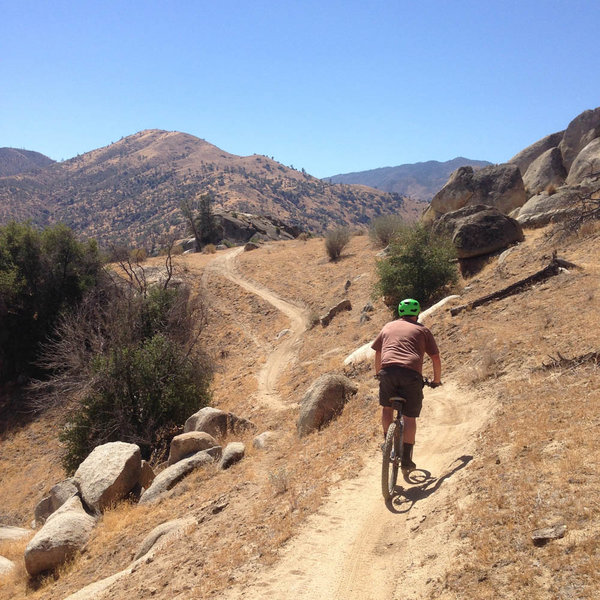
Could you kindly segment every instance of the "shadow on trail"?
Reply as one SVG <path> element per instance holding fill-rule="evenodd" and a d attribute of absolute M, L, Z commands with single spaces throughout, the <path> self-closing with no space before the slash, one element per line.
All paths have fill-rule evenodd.
<path fill-rule="evenodd" d="M 394 494 L 390 500 L 385 503 L 389 511 L 398 514 L 408 513 L 418 501 L 425 499 L 437 491 L 441 486 L 444 481 L 466 466 L 474 457 L 470 455 L 464 455 L 456 459 L 448 472 L 438 478 L 433 477 L 430 472 L 423 469 L 416 469 L 409 473 L 404 475 L 405 482 L 413 486 L 406 488 L 397 485 Z"/>

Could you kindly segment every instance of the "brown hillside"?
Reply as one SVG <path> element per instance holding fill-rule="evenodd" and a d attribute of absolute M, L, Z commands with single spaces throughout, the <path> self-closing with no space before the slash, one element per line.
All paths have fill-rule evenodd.
<path fill-rule="evenodd" d="M 186 478 L 157 507 L 118 506 L 103 516 L 86 551 L 55 578 L 28 587 L 22 565 L 16 574 L 0 581 L 0 599 L 63 599 L 92 582 L 114 575 L 129 564 L 141 541 L 157 524 L 182 516 L 193 516 L 196 524 L 133 572 L 113 581 L 104 591 L 83 597 L 143 599 L 253 598 L 441 598 L 445 599 L 596 598 L 600 595 L 598 501 L 600 371 L 596 362 L 576 359 L 598 351 L 600 228 L 590 226 L 567 239 L 548 235 L 548 229 L 526 232 L 526 241 L 513 249 L 501 264 L 494 257 L 476 277 L 462 282 L 454 305 L 466 303 L 532 274 L 549 261 L 554 252 L 580 266 L 514 296 L 451 316 L 447 305 L 427 320 L 442 350 L 445 386 L 427 392 L 414 455 L 421 470 L 413 480 L 401 481 L 393 505 L 386 507 L 379 490 L 379 413 L 371 364 L 343 369 L 343 359 L 374 336 L 390 315 L 379 301 L 370 321 L 359 324 L 360 309 L 370 300 L 376 251 L 365 236 L 354 237 L 338 263 L 327 261 L 322 239 L 270 243 L 253 252 L 228 251 L 214 255 L 188 255 L 179 259 L 180 272 L 204 290 L 211 311 L 206 340 L 218 363 L 213 403 L 253 420 L 259 427 L 283 432 L 271 451 L 253 449 L 251 435 L 246 436 L 247 458 L 227 472 L 203 469 Z M 57 414 L 10 433 L 0 443 L 0 513 L 14 525 L 28 526 L 36 500 L 57 479 Z M 303 392 L 321 373 L 346 371 L 360 389 L 330 427 L 299 440 L 294 426 Z M 273 391 L 266 387 L 262 369 L 296 332 L 283 308 L 310 318 L 321 314 L 346 294 L 354 308 L 337 316 L 328 327 L 314 326 L 296 337 Z M 532 530 L 556 524 L 567 525 L 566 537 L 536 548 L 531 541 Z M 0 554 L 20 563 L 24 544 L 0 544 Z M 281 309 L 274 305 L 277 299 L 288 301 Z"/>
<path fill-rule="evenodd" d="M 102 243 L 118 240 L 146 246 L 161 234 L 184 235 L 185 227 L 179 206 L 182 199 L 206 192 L 213 194 L 215 208 L 275 216 L 285 222 L 318 232 L 336 224 L 363 225 L 379 214 L 398 213 L 413 221 L 419 216 L 424 204 L 363 186 L 328 184 L 307 174 L 284 166 L 265 156 L 235 156 L 189 134 L 148 129 L 112 144 L 54 165 L 39 173 L 0 178 L 0 224 L 12 218 L 19 219 L 29 218 L 42 225 L 62 220 L 80 233 L 97 238 Z"/>

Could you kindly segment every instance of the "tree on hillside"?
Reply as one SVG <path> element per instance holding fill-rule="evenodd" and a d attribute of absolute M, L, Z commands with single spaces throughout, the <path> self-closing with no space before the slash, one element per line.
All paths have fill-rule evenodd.
<path fill-rule="evenodd" d="M 189 232 L 194 236 L 196 244 L 196 250 L 199 251 L 206 245 L 218 242 L 214 214 L 212 208 L 212 199 L 210 195 L 206 193 L 193 198 L 189 197 L 182 200 L 180 206 L 188 227 Z"/>
<path fill-rule="evenodd" d="M 35 365 L 40 343 L 50 336 L 60 315 L 73 309 L 82 299 L 86 291 L 94 287 L 102 274 L 102 261 L 95 241 L 80 242 L 68 227 L 61 224 L 39 231 L 30 224 L 12 222 L 0 229 L 0 383 L 41 373 Z"/>
<path fill-rule="evenodd" d="M 399 230 L 389 247 L 389 255 L 377 263 L 376 267 L 379 280 L 376 285 L 375 294 L 383 296 L 386 304 L 394 311 L 401 300 L 405 298 L 415 298 L 425 305 L 435 300 L 446 288 L 457 281 L 458 273 L 455 258 L 455 249 L 450 239 L 435 235 L 421 224 L 411 227 L 407 226 Z"/>

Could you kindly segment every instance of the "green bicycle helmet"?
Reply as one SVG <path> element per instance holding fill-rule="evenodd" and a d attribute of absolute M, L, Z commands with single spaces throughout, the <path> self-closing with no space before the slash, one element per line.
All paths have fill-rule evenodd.
<path fill-rule="evenodd" d="M 413 299 L 405 299 L 400 302 L 398 309 L 398 313 L 400 317 L 405 316 L 418 316 L 421 311 L 420 305 L 418 301 Z"/>

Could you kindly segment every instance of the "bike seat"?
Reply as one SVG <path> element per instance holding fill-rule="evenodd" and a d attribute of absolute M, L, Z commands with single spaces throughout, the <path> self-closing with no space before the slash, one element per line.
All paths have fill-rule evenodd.
<path fill-rule="evenodd" d="M 406 402 L 406 399 L 402 397 L 394 397 L 390 398 L 390 399 L 393 409 L 400 410 Z"/>

